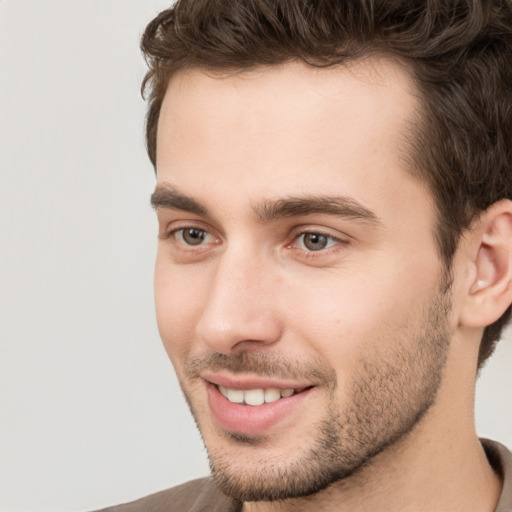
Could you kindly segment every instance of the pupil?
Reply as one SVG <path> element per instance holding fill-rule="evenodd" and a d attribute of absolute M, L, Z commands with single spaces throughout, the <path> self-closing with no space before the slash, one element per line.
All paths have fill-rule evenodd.
<path fill-rule="evenodd" d="M 188 229 L 183 232 L 183 238 L 187 244 L 192 245 L 198 245 L 204 240 L 205 236 L 205 232 L 201 230 L 190 228 L 192 229 Z"/>
<path fill-rule="evenodd" d="M 328 241 L 326 236 L 319 234 L 311 233 L 305 235 L 304 241 L 304 245 L 309 249 L 313 251 L 320 250 L 326 247 Z"/>

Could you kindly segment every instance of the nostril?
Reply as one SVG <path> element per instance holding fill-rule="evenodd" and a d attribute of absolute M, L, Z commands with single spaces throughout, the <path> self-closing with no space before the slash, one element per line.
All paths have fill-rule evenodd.
<path fill-rule="evenodd" d="M 208 310 L 200 319 L 196 326 L 196 331 L 199 339 L 209 347 L 212 351 L 231 355 L 241 352 L 247 351 L 260 350 L 262 346 L 272 345 L 280 339 L 282 331 L 280 322 L 271 313 L 260 314 L 244 311 L 237 311 L 225 312 Z"/>

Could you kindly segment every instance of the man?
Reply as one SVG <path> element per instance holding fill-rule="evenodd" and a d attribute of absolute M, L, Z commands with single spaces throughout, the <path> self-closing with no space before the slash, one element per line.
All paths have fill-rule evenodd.
<path fill-rule="evenodd" d="M 158 178 L 152 200 L 160 226 L 155 278 L 156 309 L 160 333 L 208 452 L 212 476 L 110 510 L 120 511 L 453 511 L 512 511 L 512 455 L 499 443 L 477 439 L 472 413 L 477 372 L 491 353 L 510 314 L 512 294 L 512 8 L 506 0 L 431 0 L 424 2 L 374 0 L 182 0 L 147 26 L 141 45 L 151 68 L 143 85 L 149 94 L 146 144 Z"/>

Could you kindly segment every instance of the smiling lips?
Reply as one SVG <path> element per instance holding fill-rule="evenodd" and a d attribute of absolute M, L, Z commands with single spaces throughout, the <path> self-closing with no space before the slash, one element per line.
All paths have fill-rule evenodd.
<path fill-rule="evenodd" d="M 224 430 L 247 435 L 262 435 L 275 425 L 290 418 L 303 402 L 307 400 L 315 388 L 311 386 L 300 385 L 296 387 L 277 387 L 271 383 L 266 384 L 262 381 L 244 382 L 216 377 L 205 378 L 210 412 L 215 423 Z"/>

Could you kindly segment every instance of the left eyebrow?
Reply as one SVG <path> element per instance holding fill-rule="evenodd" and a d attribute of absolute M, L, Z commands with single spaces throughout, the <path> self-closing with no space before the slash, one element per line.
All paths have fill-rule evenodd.
<path fill-rule="evenodd" d="M 182 193 L 175 188 L 167 184 L 158 184 L 150 198 L 151 205 L 155 210 L 162 209 L 174 209 L 183 211 L 200 216 L 207 216 L 208 214 L 206 207 L 194 199 Z"/>
<path fill-rule="evenodd" d="M 352 198 L 344 196 L 325 196 L 317 195 L 311 196 L 295 196 L 274 200 L 267 200 L 253 208 L 259 222 L 266 223 L 274 221 L 281 218 L 310 215 L 311 214 L 322 214 L 338 216 L 354 220 L 359 220 L 372 225 L 382 225 L 382 223 L 376 214 L 360 203 Z"/>

